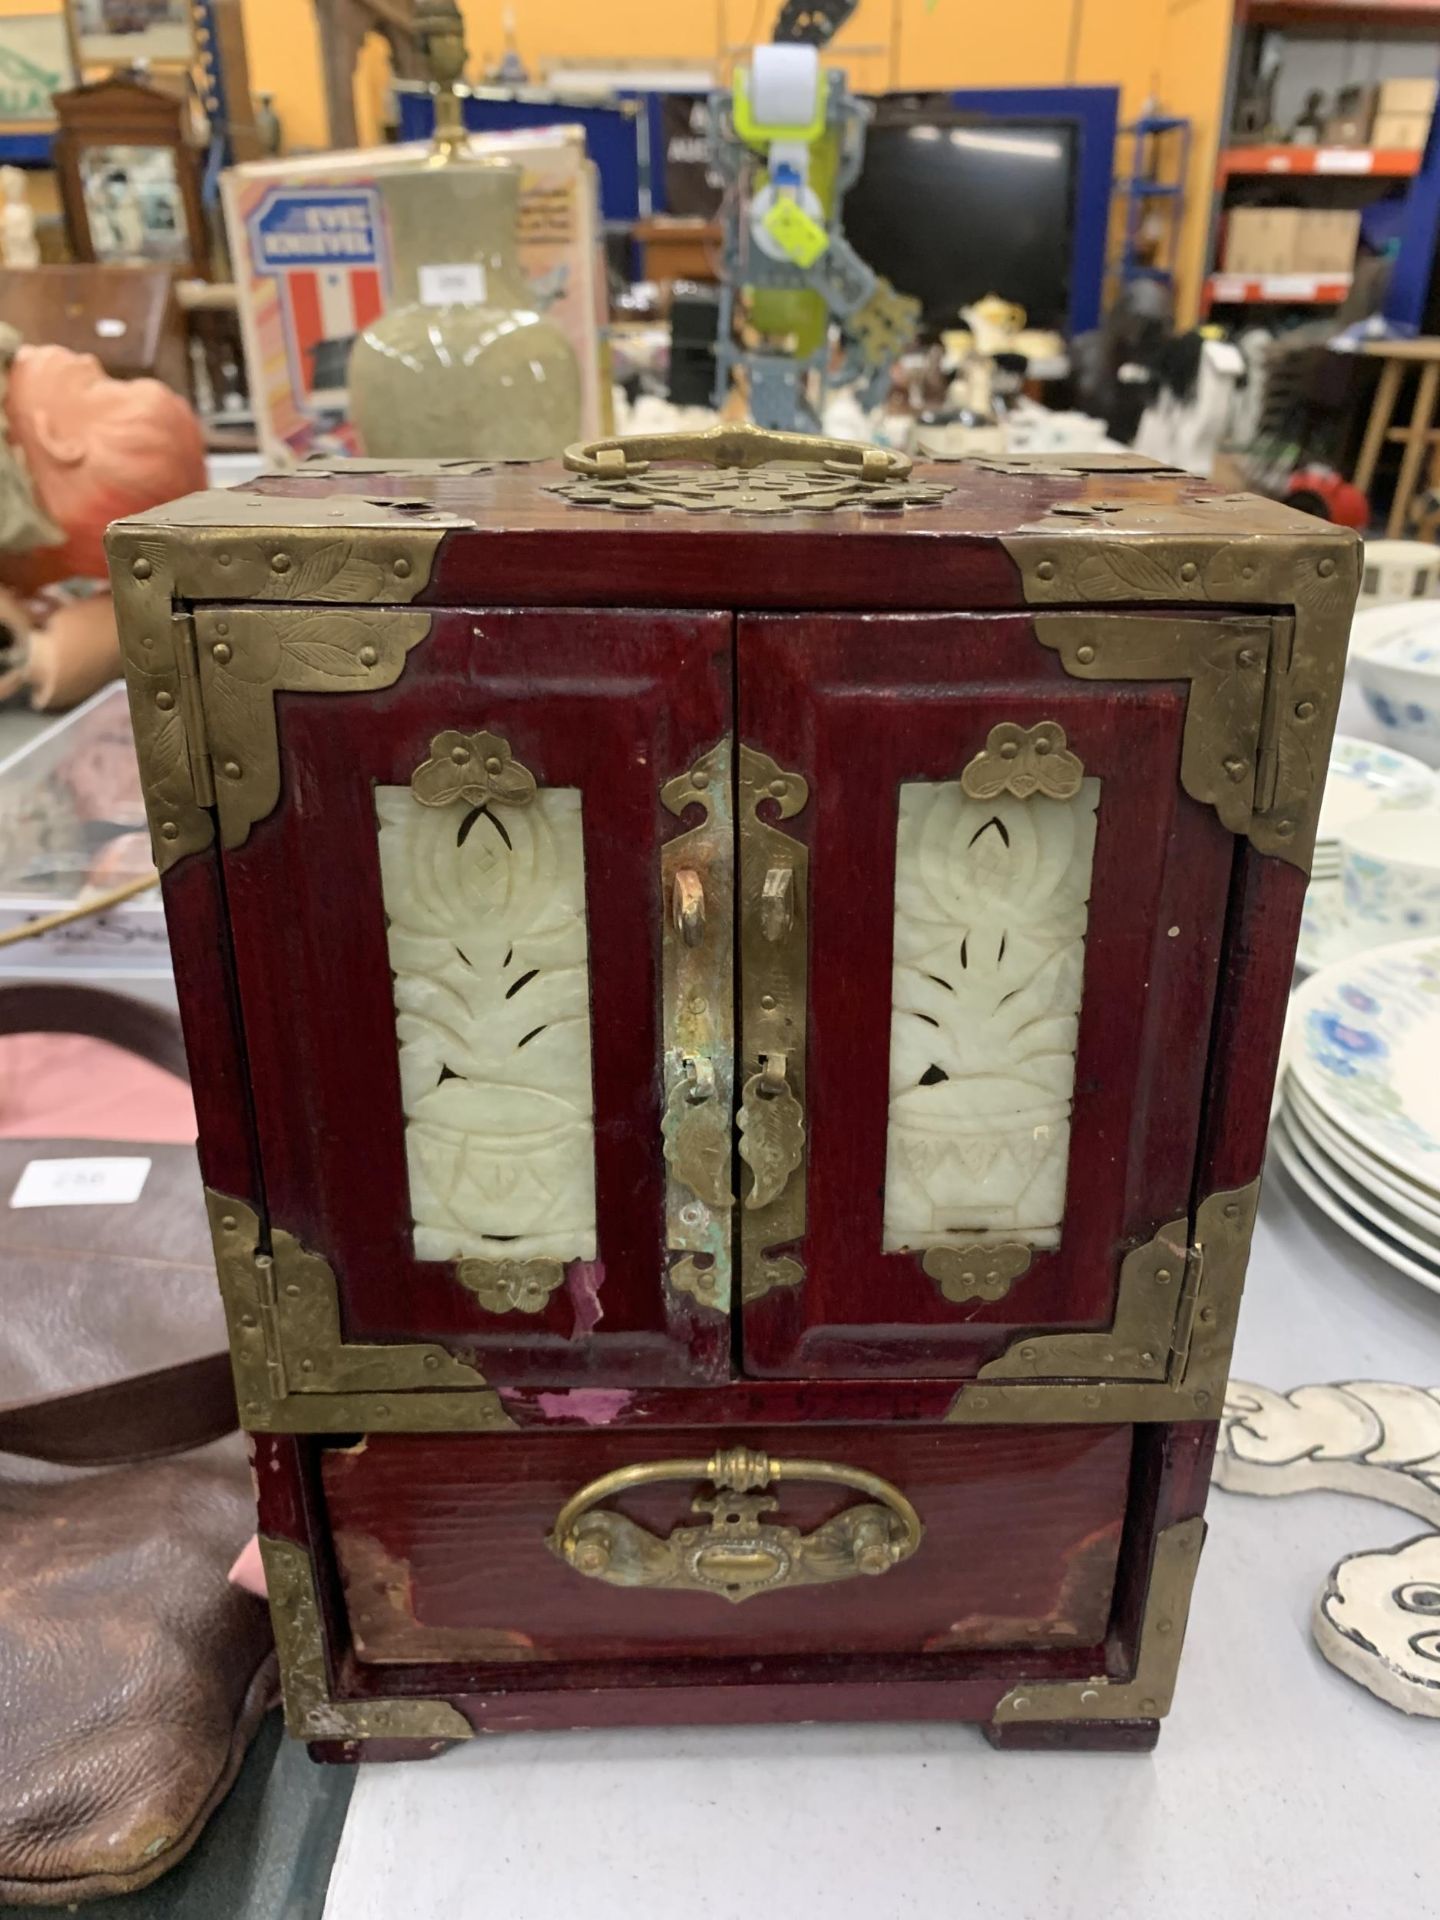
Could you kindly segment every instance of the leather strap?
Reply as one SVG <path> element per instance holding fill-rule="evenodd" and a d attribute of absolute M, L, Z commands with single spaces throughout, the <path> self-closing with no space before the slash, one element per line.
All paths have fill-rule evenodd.
<path fill-rule="evenodd" d="M 237 1429 L 238 1421 L 229 1353 L 222 1351 L 88 1389 L 0 1405 L 0 1452 L 66 1466 L 100 1466 L 164 1457 L 210 1443 Z M 105 990 L 68 983 L 25 982 L 0 986 L 0 1034 L 42 1032 L 79 1034 L 115 1044 L 188 1082 L 188 1066 L 178 1020 L 165 1009 Z"/>
<path fill-rule="evenodd" d="M 0 1452 L 71 1467 L 97 1467 L 164 1457 L 208 1444 L 236 1430 L 238 1420 L 229 1352 L 219 1352 L 89 1389 L 0 1406 Z"/>
<path fill-rule="evenodd" d="M 0 1035 L 37 1032 L 77 1034 L 112 1043 L 189 1082 L 188 1063 L 178 1019 L 166 1009 L 107 990 L 70 983 L 22 982 L 0 986 Z"/>

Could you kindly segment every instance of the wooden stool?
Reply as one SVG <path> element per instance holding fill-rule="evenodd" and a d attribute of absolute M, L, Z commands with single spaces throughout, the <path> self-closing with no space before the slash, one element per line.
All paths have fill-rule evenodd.
<path fill-rule="evenodd" d="M 1388 538 L 1403 537 L 1425 450 L 1440 442 L 1440 431 L 1434 424 L 1437 400 L 1440 396 L 1440 337 L 1423 337 L 1414 339 L 1368 343 L 1361 351 L 1384 360 L 1353 481 L 1367 498 L 1383 443 L 1401 443 L 1404 451 L 1386 528 Z M 1411 363 L 1419 367 L 1418 386 L 1409 425 L 1399 428 L 1390 425 L 1405 374 Z"/>

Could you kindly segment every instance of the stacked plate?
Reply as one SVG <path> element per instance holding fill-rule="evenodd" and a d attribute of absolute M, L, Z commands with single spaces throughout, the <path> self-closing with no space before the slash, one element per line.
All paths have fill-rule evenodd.
<path fill-rule="evenodd" d="M 1370 951 L 1318 971 L 1295 994 L 1287 1027 L 1285 1067 L 1273 1136 L 1276 1153 L 1297 1184 L 1339 1227 L 1403 1272 L 1440 1292 L 1440 939 L 1432 936 Z"/>
<path fill-rule="evenodd" d="M 1435 775 L 1418 760 L 1388 747 L 1338 734 L 1333 744 L 1317 833 L 1312 881 L 1338 880 L 1341 862 L 1340 839 L 1346 829 L 1381 808 L 1421 808 L 1435 805 L 1438 791 Z"/>
<path fill-rule="evenodd" d="M 1318 827 L 1315 854 L 1297 951 L 1297 968 L 1308 973 L 1370 946 L 1387 943 L 1393 936 L 1382 929 L 1348 922 L 1341 890 L 1342 840 L 1347 831 L 1378 811 L 1440 809 L 1440 778 L 1421 762 L 1393 748 L 1338 734 L 1333 744 Z"/>

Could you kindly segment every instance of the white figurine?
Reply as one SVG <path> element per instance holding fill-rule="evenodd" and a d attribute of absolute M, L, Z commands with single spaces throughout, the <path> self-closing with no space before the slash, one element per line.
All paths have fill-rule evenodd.
<path fill-rule="evenodd" d="M 35 233 L 35 216 L 28 202 L 27 183 L 24 173 L 16 166 L 0 167 L 0 258 L 7 267 L 32 268 L 40 265 L 40 253 Z"/>

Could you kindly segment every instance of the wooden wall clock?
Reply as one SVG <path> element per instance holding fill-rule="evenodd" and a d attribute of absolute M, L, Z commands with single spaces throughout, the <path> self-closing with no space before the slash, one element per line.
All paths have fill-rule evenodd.
<path fill-rule="evenodd" d="M 1129 456 L 933 465 L 847 444 L 722 429 L 571 449 L 563 465 L 353 462 L 189 500 L 114 527 L 109 541 L 137 739 L 167 901 L 242 1418 L 254 1435 L 262 1537 L 292 1728 L 324 1758 L 419 1756 L 475 1731 L 642 1722 L 917 1718 L 977 1721 L 999 1745 L 1148 1747 L 1174 1686 L 1265 1144 L 1269 1099 L 1358 569 L 1351 535 Z"/>
<path fill-rule="evenodd" d="M 164 265 L 187 277 L 210 277 L 210 248 L 200 184 L 200 158 L 185 134 L 186 105 L 182 97 L 150 84 L 138 73 L 124 71 L 54 96 L 58 123 L 54 151 L 70 245 L 76 259 L 87 263 Z"/>

